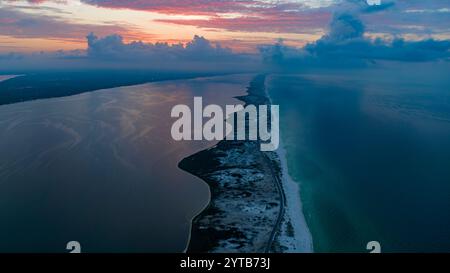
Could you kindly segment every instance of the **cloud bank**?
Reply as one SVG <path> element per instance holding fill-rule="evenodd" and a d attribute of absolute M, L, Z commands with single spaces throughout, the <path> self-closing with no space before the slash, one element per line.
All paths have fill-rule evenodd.
<path fill-rule="evenodd" d="M 311 40 L 324 33 L 336 10 L 350 9 L 358 13 L 358 18 L 364 23 L 366 35 L 377 35 L 391 38 L 400 37 L 407 39 L 422 39 L 434 37 L 436 39 L 450 39 L 450 6 L 449 1 L 441 0 L 382 0 L 380 5 L 368 5 L 366 0 L 282 0 L 278 1 L 268 0 L 158 0 L 75 0 L 82 2 L 81 6 L 86 10 L 108 12 L 112 10 L 150 12 L 159 14 L 153 19 L 149 19 L 148 23 L 170 28 L 169 24 L 181 26 L 192 26 L 200 28 L 203 36 L 214 37 L 222 31 L 227 32 L 225 43 L 234 48 L 244 48 L 245 44 L 254 50 L 254 40 L 250 33 L 264 38 L 264 42 L 268 43 L 278 35 L 300 44 Z M 0 34 L 17 38 L 43 38 L 59 40 L 73 39 L 78 43 L 88 33 L 92 31 L 100 35 L 106 35 L 110 33 L 117 33 L 129 40 L 146 39 L 154 41 L 156 36 L 161 34 L 142 31 L 146 29 L 145 23 L 137 24 L 119 20 L 115 22 L 104 20 L 96 24 L 94 14 L 91 23 L 73 21 L 67 16 L 61 16 L 61 10 L 78 13 L 70 8 L 65 9 L 71 1 L 63 0 L 28 0 L 26 5 L 24 1 L 4 0 L 0 3 L 10 3 L 2 8 L 4 12 L 0 16 Z M 31 9 L 57 9 L 53 12 L 43 13 L 39 15 L 22 12 Z M 185 36 L 181 39 L 175 35 L 174 40 L 185 41 Z M 295 34 L 305 34 L 296 38 Z"/>
<path fill-rule="evenodd" d="M 450 60 L 450 40 L 425 39 L 412 41 L 394 35 L 392 39 L 372 38 L 370 31 L 371 25 L 366 23 L 365 16 L 383 16 L 398 9 L 405 10 L 405 2 L 400 0 L 396 1 L 385 1 L 379 6 L 370 6 L 363 0 L 345 0 L 338 7 L 333 6 L 336 11 L 332 16 L 325 35 L 301 48 L 284 45 L 282 39 L 275 44 L 259 46 L 259 54 L 240 54 L 197 35 L 187 44 L 147 43 L 141 41 L 125 42 L 120 33 L 99 37 L 92 33 L 87 36 L 87 47 L 83 50 L 67 52 L 62 51 L 50 53 L 22 54 L 13 53 L 0 56 L 0 65 L 7 67 L 37 67 L 41 66 L 54 67 L 112 67 L 120 69 L 133 68 L 163 68 L 204 69 L 237 71 L 261 69 L 261 59 L 271 67 L 275 66 L 293 70 L 302 67 L 347 67 L 365 65 L 381 60 L 409 62 L 422 62 L 444 60 Z M 9 11 L 1 19 L 0 32 L 14 32 L 15 27 L 20 27 L 24 30 L 14 35 L 33 35 L 33 24 L 37 22 L 36 31 L 38 37 L 45 35 L 42 31 L 48 31 L 55 28 L 46 17 L 34 18 L 29 23 L 29 17 L 11 17 Z M 158 1 L 153 2 L 145 1 L 120 1 L 102 1 L 102 6 L 106 3 L 121 5 L 141 4 L 150 5 L 169 5 L 170 3 Z M 426 13 L 422 2 L 411 0 L 408 12 L 417 13 Z M 231 4 L 225 1 L 219 10 L 228 10 L 228 5 L 246 5 L 253 1 L 237 1 Z M 203 4 L 214 2 L 208 9 L 213 13 L 221 1 L 202 1 Z M 429 1 L 436 8 L 441 7 L 443 2 Z M 284 24 L 296 28 L 288 18 Z M 258 22 L 250 22 L 251 28 L 257 28 Z M 202 7 L 198 1 L 198 9 L 206 11 L 206 6 Z M 182 1 L 175 5 L 185 5 L 187 1 Z M 84 32 L 84 28 L 76 31 L 78 33 Z M 266 13 L 271 8 L 264 7 Z M 60 31 L 62 38 L 66 32 Z"/>
<path fill-rule="evenodd" d="M 255 69 L 258 62 L 258 57 L 254 55 L 235 53 L 230 49 L 196 35 L 191 41 L 185 44 L 151 43 L 145 43 L 141 41 L 136 41 L 125 43 L 121 35 L 115 34 L 102 37 L 98 37 L 93 32 L 86 36 L 87 48 L 83 50 L 48 52 L 40 52 L 28 54 L 24 53 L 11 53 L 0 55 L 0 66 L 7 67 L 11 69 L 23 69 L 27 70 L 40 69 L 84 69 L 88 68 L 143 69 L 178 70 L 218 72 L 216 71 L 243 72 Z"/>
<path fill-rule="evenodd" d="M 287 46 L 281 41 L 274 45 L 264 46 L 260 47 L 260 52 L 266 62 L 290 68 L 303 65 L 315 65 L 328 66 L 336 65 L 349 66 L 366 64 L 378 60 L 384 60 L 410 62 L 420 62 L 442 60 L 449 60 L 450 56 L 450 40 L 444 40 L 440 41 L 431 39 L 416 41 L 408 41 L 402 38 L 395 38 L 389 41 L 381 38 L 372 39 L 366 36 L 366 26 L 360 18 L 363 14 L 382 11 L 395 7 L 394 3 L 386 3 L 380 7 L 374 8 L 368 6 L 366 2 L 361 0 L 347 0 L 343 8 L 335 13 L 331 21 L 327 34 L 315 42 L 307 44 L 304 48 L 296 48 Z"/>
<path fill-rule="evenodd" d="M 123 61 L 131 60 L 136 61 L 213 61 L 227 60 L 239 58 L 239 55 L 233 53 L 231 49 L 222 47 L 220 44 L 214 44 L 203 37 L 195 35 L 193 39 L 185 45 L 181 44 L 170 45 L 167 43 L 144 43 L 141 41 L 137 41 L 129 43 L 125 43 L 120 35 L 115 34 L 100 38 L 91 33 L 87 37 L 88 48 L 87 51 L 87 57 L 94 59 L 99 59 Z"/>

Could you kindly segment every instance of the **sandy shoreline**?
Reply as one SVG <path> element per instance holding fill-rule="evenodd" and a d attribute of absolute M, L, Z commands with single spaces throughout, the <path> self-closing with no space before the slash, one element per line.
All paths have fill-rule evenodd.
<path fill-rule="evenodd" d="M 282 137 L 282 132 L 280 132 L 280 138 L 279 147 L 276 151 L 279 159 L 281 171 L 281 179 L 286 200 L 286 217 L 289 218 L 294 230 L 294 237 L 291 243 L 292 248 L 286 251 L 287 252 L 313 253 L 313 241 L 312 236 L 307 225 L 303 210 L 300 193 L 300 187 L 298 183 L 292 179 L 289 173 L 287 159 L 287 154 Z M 268 89 L 267 81 L 271 77 L 266 77 L 265 94 L 271 104 L 273 104 Z M 279 241 L 284 239 L 280 236 Z"/>
<path fill-rule="evenodd" d="M 260 152 L 259 142 L 251 141 L 227 141 L 223 140 L 213 147 L 183 159 L 179 164 L 180 168 L 202 179 L 210 186 L 211 194 L 211 199 L 206 209 L 194 218 L 192 223 L 189 244 L 186 251 L 192 253 L 216 252 L 223 253 L 237 252 L 242 253 L 282 252 L 305 253 L 313 252 L 312 239 L 303 214 L 298 184 L 291 179 L 288 173 L 286 155 L 282 142 L 279 149 L 275 152 Z M 254 78 L 247 91 L 248 95 L 238 98 L 248 104 L 259 105 L 271 103 L 266 87 L 266 76 L 261 75 Z"/>
<path fill-rule="evenodd" d="M 15 78 L 20 76 L 22 75 L 0 75 L 0 82 Z"/>
<path fill-rule="evenodd" d="M 306 253 L 313 253 L 313 240 L 304 216 L 300 195 L 300 189 L 299 184 L 290 177 L 288 171 L 286 151 L 281 140 L 280 142 L 280 147 L 276 152 L 280 160 L 283 189 L 285 193 L 287 206 L 286 207 L 286 213 L 288 218 L 290 218 L 294 231 L 293 249 L 290 249 L 285 252 Z"/>
<path fill-rule="evenodd" d="M 261 253 L 269 251 L 276 241 L 272 237 L 274 230 L 278 227 L 277 222 L 282 204 L 281 196 L 273 175 L 273 168 L 279 177 L 278 165 L 267 158 L 266 154 L 260 151 L 259 143 L 256 141 L 222 140 L 217 145 L 183 159 L 179 164 L 180 168 L 202 179 L 209 185 L 211 193 L 211 199 L 208 207 L 193 220 L 189 245 L 186 252 L 193 253 L 203 253 L 207 252 L 224 253 Z M 265 76 L 256 76 L 251 82 L 246 95 L 237 98 L 247 104 L 266 104 L 267 98 L 261 92 L 264 85 Z"/>

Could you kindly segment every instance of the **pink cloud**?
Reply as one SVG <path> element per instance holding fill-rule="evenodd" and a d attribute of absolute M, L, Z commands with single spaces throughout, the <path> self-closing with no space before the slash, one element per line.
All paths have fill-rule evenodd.
<path fill-rule="evenodd" d="M 67 0 L 27 0 L 25 1 L 31 4 L 37 4 L 35 5 L 41 4 L 45 2 L 50 2 L 63 3 L 67 3 Z M 20 0 L 5 0 L 8 2 L 17 2 Z"/>
<path fill-rule="evenodd" d="M 320 11 L 312 13 L 284 12 L 282 15 L 277 11 L 266 11 L 261 14 L 245 15 L 241 17 L 231 18 L 216 16 L 206 20 L 198 19 L 194 20 L 176 19 L 162 19 L 157 21 L 161 22 L 185 25 L 192 25 L 204 28 L 211 28 L 224 29 L 232 31 L 266 32 L 291 33 L 313 33 L 319 28 L 325 27 L 331 16 L 330 12 Z"/>
<path fill-rule="evenodd" d="M 309 33 L 326 25 L 332 15 L 329 9 L 320 8 L 314 9 L 307 8 L 301 3 L 273 3 L 269 5 L 267 1 L 255 0 L 157 0 L 153 1 L 137 0 L 122 1 L 114 0 L 81 0 L 85 3 L 108 8 L 123 8 L 150 11 L 168 14 L 199 15 L 208 15 L 212 18 L 208 20 L 158 20 L 161 22 L 185 25 L 192 25 L 204 28 L 208 28 L 225 29 L 233 31 L 268 32 L 286 32 Z M 228 13 L 235 13 L 241 16 L 231 18 L 223 16 Z"/>
<path fill-rule="evenodd" d="M 274 32 L 290 32 L 309 33 L 318 28 L 324 27 L 329 20 L 331 11 L 323 9 L 309 9 L 300 3 L 270 3 L 260 0 L 147 0 L 80 0 L 84 3 L 105 8 L 118 9 L 128 9 L 149 11 L 167 14 L 200 15 L 207 15 L 212 18 L 208 20 L 158 20 L 161 22 L 185 25 L 192 25 L 205 28 L 225 29 L 233 31 L 250 31 L 259 32 L 263 31 Z M 60 2 L 64 0 L 28 0 L 29 3 L 38 4 L 45 2 Z M 240 16 L 233 18 L 221 16 L 230 13 L 238 13 Z"/>
<path fill-rule="evenodd" d="M 260 3 L 260 1 L 254 0 L 154 0 L 150 1 L 142 0 L 130 0 L 126 1 L 112 0 L 82 0 L 82 2 L 93 5 L 110 8 L 122 8 L 140 10 L 151 11 L 169 14 L 207 14 L 231 12 L 243 11 L 248 10 L 248 6 Z"/>
<path fill-rule="evenodd" d="M 0 34 L 17 38 L 39 38 L 56 39 L 79 40 L 83 40 L 87 33 L 94 31 L 100 34 L 105 35 L 111 33 L 117 33 L 122 34 L 128 37 L 127 33 L 131 33 L 131 31 L 121 26 L 96 25 L 90 24 L 76 24 L 63 21 L 47 16 L 29 14 L 18 11 L 5 8 L 6 9 L 0 9 Z"/>

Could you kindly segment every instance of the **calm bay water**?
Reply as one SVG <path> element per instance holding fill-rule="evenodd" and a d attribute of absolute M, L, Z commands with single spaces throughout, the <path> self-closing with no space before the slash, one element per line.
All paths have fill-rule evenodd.
<path fill-rule="evenodd" d="M 280 104 L 282 137 L 287 149 L 289 171 L 292 177 L 301 184 L 301 195 L 308 224 L 313 236 L 315 252 L 366 252 L 366 244 L 370 241 L 379 241 L 384 252 L 419 252 L 450 251 L 450 89 L 449 68 L 446 64 L 431 66 L 411 65 L 382 70 L 377 69 L 336 73 L 328 72 L 291 75 L 273 75 L 268 81 L 269 91 L 274 103 Z"/>
<path fill-rule="evenodd" d="M 206 141 L 178 142 L 171 139 L 170 130 L 173 121 L 170 117 L 171 108 L 177 104 L 193 105 L 193 96 L 202 96 L 205 104 L 213 103 L 221 105 L 239 103 L 233 96 L 244 95 L 252 75 L 229 76 L 155 83 L 104 90 L 63 98 L 28 102 L 0 107 L 0 219 L 0 252 L 66 252 L 65 248 L 68 241 L 80 241 L 83 252 L 183 252 L 188 240 L 191 219 L 203 209 L 210 199 L 208 186 L 199 179 L 178 169 L 177 164 L 185 157 L 214 144 Z"/>

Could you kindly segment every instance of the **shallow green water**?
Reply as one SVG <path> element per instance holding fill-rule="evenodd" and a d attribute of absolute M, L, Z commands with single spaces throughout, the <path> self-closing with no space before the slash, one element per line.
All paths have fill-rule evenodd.
<path fill-rule="evenodd" d="M 335 73 L 325 72 L 297 75 L 274 75 L 268 79 L 268 88 L 274 104 L 280 104 L 282 137 L 287 149 L 289 171 L 292 177 L 301 184 L 301 194 L 305 215 L 314 240 L 315 252 L 366 252 L 366 244 L 370 241 L 379 241 L 384 252 L 417 252 L 450 251 L 450 83 L 447 77 L 449 71 L 447 66 L 425 69 L 413 65 L 407 70 L 372 70 Z"/>

